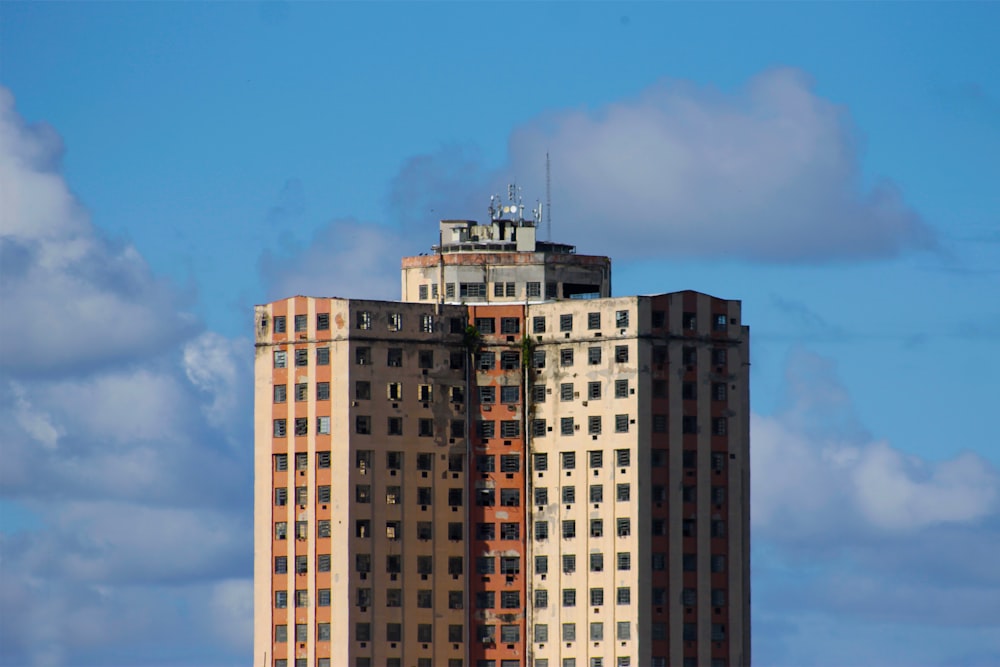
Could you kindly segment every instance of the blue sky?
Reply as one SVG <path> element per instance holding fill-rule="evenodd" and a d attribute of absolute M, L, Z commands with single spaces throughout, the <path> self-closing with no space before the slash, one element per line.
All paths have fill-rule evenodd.
<path fill-rule="evenodd" d="M 245 665 L 250 658 L 251 497 L 250 306 L 293 293 L 396 298 L 398 257 L 427 250 L 440 217 L 484 217 L 489 195 L 515 179 L 529 204 L 544 197 L 544 155 L 552 155 L 552 237 L 614 258 L 616 295 L 693 289 L 744 301 L 744 319 L 752 326 L 754 655 L 756 665 L 1000 665 L 1000 446 L 994 425 L 1000 386 L 1000 54 L 998 3 L 264 3 L 0 3 L 0 350 L 0 665 Z"/>

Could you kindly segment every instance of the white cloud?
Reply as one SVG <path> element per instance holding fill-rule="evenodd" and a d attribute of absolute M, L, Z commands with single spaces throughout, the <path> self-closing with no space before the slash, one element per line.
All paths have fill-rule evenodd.
<path fill-rule="evenodd" d="M 260 264 L 261 272 L 268 287 L 269 298 L 276 299 L 297 295 L 375 299 L 398 299 L 400 294 L 399 261 L 401 256 L 402 236 L 398 231 L 376 224 L 366 224 L 351 220 L 336 220 L 319 230 L 308 246 L 289 256 L 278 256 L 267 252 L 262 256 Z"/>
<path fill-rule="evenodd" d="M 193 385 L 211 398 L 210 402 L 202 402 L 202 410 L 210 424 L 218 428 L 230 430 L 245 416 L 241 411 L 245 406 L 250 404 L 250 389 L 252 385 L 252 346 L 247 339 L 232 340 L 212 332 L 205 332 L 185 345 L 183 349 L 183 365 L 186 376 Z"/>
<path fill-rule="evenodd" d="M 869 185 L 863 180 L 858 135 L 847 110 L 817 95 L 801 70 L 776 69 L 762 72 L 737 91 L 727 92 L 683 81 L 664 80 L 629 98 L 592 110 L 575 109 L 546 113 L 515 129 L 509 137 L 507 162 L 491 177 L 481 177 L 474 156 L 451 147 L 408 161 L 394 183 L 392 202 L 430 202 L 448 207 L 437 217 L 482 216 L 489 192 L 502 191 L 510 178 L 519 179 L 530 209 L 536 199 L 544 201 L 546 152 L 551 156 L 553 239 L 577 244 L 582 252 L 606 253 L 616 258 L 645 257 L 730 257 L 772 262 L 795 262 L 892 256 L 908 249 L 935 247 L 934 234 L 904 200 L 897 187 L 888 178 Z M 428 193 L 432 188 L 445 188 L 448 199 Z"/>
<path fill-rule="evenodd" d="M 0 367 L 10 371 L 63 373 L 92 364 L 148 353 L 178 338 L 193 327 L 192 317 L 178 311 L 178 297 L 168 286 L 153 277 L 141 255 L 131 246 L 111 243 L 94 228 L 86 211 L 71 193 L 58 169 L 62 146 L 56 132 L 46 125 L 28 125 L 15 110 L 13 94 L 0 86 L 0 296 L 5 315 L 0 320 Z"/>
<path fill-rule="evenodd" d="M 820 534 L 843 536 L 844 532 L 869 533 L 881 531 L 910 532 L 945 523 L 973 523 L 997 513 L 1000 496 L 1000 476 L 986 460 L 970 451 L 951 460 L 932 462 L 907 454 L 882 440 L 871 439 L 857 423 L 847 393 L 834 375 L 834 368 L 828 361 L 799 349 L 790 359 L 788 377 L 789 403 L 781 413 L 771 416 L 753 415 L 751 448 L 754 479 L 752 510 L 755 528 L 767 536 L 789 539 L 814 540 Z"/>

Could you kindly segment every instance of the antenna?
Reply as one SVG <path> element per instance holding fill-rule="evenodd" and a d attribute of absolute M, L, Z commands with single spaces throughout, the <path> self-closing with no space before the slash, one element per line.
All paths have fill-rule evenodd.
<path fill-rule="evenodd" d="M 552 214 L 551 211 L 551 189 L 550 166 L 550 161 L 549 154 L 547 151 L 546 156 L 546 219 L 548 241 L 552 242 L 551 227 Z"/>

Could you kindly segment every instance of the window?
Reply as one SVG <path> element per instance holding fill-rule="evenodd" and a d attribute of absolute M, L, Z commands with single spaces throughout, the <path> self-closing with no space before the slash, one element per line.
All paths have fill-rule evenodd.
<path fill-rule="evenodd" d="M 575 555 L 570 554 L 562 556 L 562 567 L 563 573 L 568 574 L 572 573 L 576 571 L 576 559 Z"/>
<path fill-rule="evenodd" d="M 590 535 L 593 537 L 603 537 L 603 519 L 590 519 Z"/>
<path fill-rule="evenodd" d="M 664 414 L 653 414 L 652 427 L 652 431 L 655 433 L 667 433 L 667 416 Z M 660 466 L 665 465 L 665 457 L 662 456 Z"/>
<path fill-rule="evenodd" d="M 500 596 L 501 598 L 501 608 L 506 609 L 516 609 L 520 607 L 520 596 L 519 591 L 502 591 Z"/>
<path fill-rule="evenodd" d="M 697 349 L 693 347 L 682 347 L 682 364 L 686 366 L 693 366 L 697 364 Z"/>
<path fill-rule="evenodd" d="M 275 561 L 274 570 L 275 574 L 287 574 L 287 565 L 288 561 L 286 556 L 279 556 L 275 557 Z"/>
<path fill-rule="evenodd" d="M 448 598 L 449 609 L 464 609 L 464 592 L 460 590 L 456 591 L 449 591 Z"/>
<path fill-rule="evenodd" d="M 401 627 L 402 627 L 400 623 L 388 623 L 386 626 L 386 640 L 390 642 L 397 642 L 401 641 L 402 634 Z"/>
<path fill-rule="evenodd" d="M 501 506 L 510 506 L 515 507 L 520 505 L 520 489 L 501 489 Z"/>
<path fill-rule="evenodd" d="M 713 607 L 721 607 L 726 605 L 726 589 L 712 589 L 711 594 L 711 603 Z"/>
<path fill-rule="evenodd" d="M 401 503 L 401 487 L 394 485 L 386 487 L 386 504 L 392 505 Z"/>
<path fill-rule="evenodd" d="M 726 501 L 726 487 L 714 486 L 711 489 L 711 493 L 712 503 L 716 505 L 723 505 Z"/>
<path fill-rule="evenodd" d="M 388 348 L 387 353 L 387 366 L 392 367 L 402 367 L 402 348 Z"/>
<path fill-rule="evenodd" d="M 307 331 L 308 327 L 308 315 L 294 315 L 294 328 L 295 332 L 303 332 Z"/>
<path fill-rule="evenodd" d="M 461 575 L 463 572 L 463 558 L 460 556 L 456 557 L 448 557 L 448 574 L 455 575 Z"/>
<path fill-rule="evenodd" d="M 480 334 L 491 334 L 495 333 L 495 318 L 475 318 L 474 322 L 476 328 Z"/>
<path fill-rule="evenodd" d="M 495 426 L 496 424 L 494 420 L 481 420 L 477 422 L 478 436 L 485 439 L 495 437 Z"/>
<path fill-rule="evenodd" d="M 724 417 L 712 418 L 712 429 L 713 435 L 720 436 L 724 436 L 727 434 L 728 430 L 727 418 Z"/>
<path fill-rule="evenodd" d="M 361 365 L 368 365 L 372 364 L 371 347 L 359 347 L 355 349 L 356 364 Z"/>
<path fill-rule="evenodd" d="M 329 354 L 330 352 L 329 347 L 320 347 L 316 349 L 317 359 L 316 361 L 317 365 L 329 365 Z"/>
<path fill-rule="evenodd" d="M 520 524 L 516 523 L 500 523 L 501 533 L 501 540 L 516 540 L 520 538 Z"/>
<path fill-rule="evenodd" d="M 711 555 L 711 571 L 715 573 L 720 573 L 726 571 L 726 555 Z"/>
<path fill-rule="evenodd" d="M 458 643 L 463 642 L 464 626 L 460 624 L 450 624 L 448 627 L 448 641 L 452 643 Z"/>
<path fill-rule="evenodd" d="M 361 434 L 371 434 L 371 420 L 370 416 L 360 416 L 360 415 L 356 417 L 356 433 Z"/>
<path fill-rule="evenodd" d="M 361 538 L 369 538 L 371 535 L 371 524 L 370 520 L 356 520 L 355 536 Z"/>
<path fill-rule="evenodd" d="M 449 353 L 449 366 L 451 370 L 463 369 L 465 366 L 465 353 L 453 351 Z M 461 400 L 453 402 L 462 402 Z"/>
<path fill-rule="evenodd" d="M 274 333 L 286 333 L 286 316 L 274 316 Z"/>
<path fill-rule="evenodd" d="M 590 622 L 590 637 L 591 641 L 603 641 L 603 622 Z M 592 589 L 591 593 L 593 597 L 594 590 L 601 590 L 599 589 Z"/>
<path fill-rule="evenodd" d="M 573 317 L 570 313 L 565 315 L 560 315 L 560 332 L 568 332 L 572 331 L 573 325 Z"/>
<path fill-rule="evenodd" d="M 399 417 L 387 417 L 387 434 L 391 436 L 401 436 L 403 432 L 403 420 Z"/>
<path fill-rule="evenodd" d="M 574 418 L 572 417 L 564 417 L 560 419 L 560 426 L 561 434 L 566 436 L 573 435 L 575 431 Z"/>
<path fill-rule="evenodd" d="M 537 471 L 548 471 L 548 464 L 547 466 L 548 459 L 547 454 L 541 453 L 533 454 L 533 468 Z"/>
<path fill-rule="evenodd" d="M 626 398 L 629 394 L 629 388 L 627 379 L 620 380 L 615 380 L 615 398 Z"/>
<path fill-rule="evenodd" d="M 308 349 L 295 349 L 295 367 L 303 367 L 308 365 Z"/>
<path fill-rule="evenodd" d="M 631 600 L 630 589 L 629 587 L 619 587 L 616 591 L 616 603 L 619 605 L 629 605 Z"/>
<path fill-rule="evenodd" d="M 450 522 L 448 525 L 448 541 L 461 541 L 463 538 L 463 523 L 459 522 Z"/>
<path fill-rule="evenodd" d="M 318 382 L 316 385 L 317 393 L 316 400 L 329 400 L 330 396 L 330 386 L 329 382 Z"/>
<path fill-rule="evenodd" d="M 545 419 L 533 419 L 531 423 L 531 431 L 533 437 L 544 437 L 547 432 L 547 423 Z"/>
<path fill-rule="evenodd" d="M 562 537 L 565 539 L 570 539 L 575 538 L 576 534 L 576 525 L 575 520 L 562 520 Z"/>
<path fill-rule="evenodd" d="M 575 486 L 563 486 L 562 489 L 562 502 L 566 504 L 571 504 L 575 502 Z"/>
<path fill-rule="evenodd" d="M 629 311 L 625 310 L 616 311 L 615 319 L 615 323 L 616 328 L 624 328 L 629 326 Z"/>
<path fill-rule="evenodd" d="M 422 369 L 428 369 L 433 368 L 434 363 L 433 358 L 433 350 L 419 350 L 418 355 L 418 367 Z"/>
<path fill-rule="evenodd" d="M 517 420 L 504 420 L 500 422 L 501 428 L 501 438 L 515 438 L 520 436 L 520 422 Z"/>
<path fill-rule="evenodd" d="M 320 572 L 331 572 L 331 558 L 330 554 L 319 554 L 317 557 L 317 570 Z"/>
<path fill-rule="evenodd" d="M 283 506 L 287 505 L 287 501 L 288 497 L 287 492 L 287 487 L 279 487 L 274 489 L 274 504 L 277 506 Z"/>
<path fill-rule="evenodd" d="M 282 403 L 286 402 L 286 384 L 280 384 L 278 385 L 274 385 L 273 390 L 273 403 Z"/>
<path fill-rule="evenodd" d="M 401 540 L 401 522 L 397 521 L 387 521 L 385 533 L 387 540 L 394 541 Z"/>
<path fill-rule="evenodd" d="M 273 354 L 273 360 L 274 368 L 287 368 L 287 354 L 285 351 L 277 350 Z"/>
<path fill-rule="evenodd" d="M 630 483 L 621 483 L 616 485 L 616 500 L 620 502 L 628 502 L 630 499 Z"/>
<path fill-rule="evenodd" d="M 476 467 L 478 472 L 495 472 L 495 455 L 477 455 L 476 460 Z"/>
<path fill-rule="evenodd" d="M 294 385 L 295 393 L 295 401 L 299 402 L 308 400 L 308 383 L 298 383 Z"/>
<path fill-rule="evenodd" d="M 274 523 L 275 531 L 275 540 L 283 540 L 287 539 L 287 522 L 283 521 L 279 521 Z"/>
<path fill-rule="evenodd" d="M 576 590 L 569 588 L 564 588 L 562 598 L 562 606 L 567 607 L 574 607 L 576 604 Z"/>
<path fill-rule="evenodd" d="M 536 520 L 534 524 L 535 540 L 547 540 L 549 536 L 548 526 L 548 522 L 543 520 Z"/>
<path fill-rule="evenodd" d="M 477 354 L 477 361 L 476 366 L 478 370 L 493 370 L 496 365 L 496 357 L 494 352 L 490 351 L 482 351 Z"/>
<path fill-rule="evenodd" d="M 575 452 L 561 452 L 561 458 L 562 468 L 565 470 L 575 469 Z"/>
<path fill-rule="evenodd" d="M 417 608 L 427 609 L 432 607 L 432 597 L 431 590 L 427 589 L 417 590 Z"/>
<path fill-rule="evenodd" d="M 487 291 L 486 283 L 460 283 L 459 288 L 460 297 L 482 298 L 486 297 Z"/>
<path fill-rule="evenodd" d="M 494 297 L 504 297 L 504 282 L 495 282 L 494 285 Z"/>
<path fill-rule="evenodd" d="M 422 284 L 418 286 L 418 300 L 427 300 L 429 291 L 427 284 Z"/>
<path fill-rule="evenodd" d="M 594 503 L 598 503 L 603 502 L 603 484 L 594 484 L 589 486 L 589 496 L 590 502 Z"/>
<path fill-rule="evenodd" d="M 420 331 L 423 333 L 433 333 L 434 329 L 434 319 L 433 315 L 427 314 L 422 314 L 420 317 Z"/>
<path fill-rule="evenodd" d="M 535 574 L 547 574 L 548 570 L 548 556 L 535 556 Z"/>
<path fill-rule="evenodd" d="M 590 416 L 588 419 L 588 433 L 592 435 L 599 435 L 601 432 L 601 416 Z"/>
<path fill-rule="evenodd" d="M 304 574 L 308 573 L 308 557 L 304 555 L 300 556 L 295 556 L 295 568 L 296 574 Z"/>
<path fill-rule="evenodd" d="M 562 640 L 565 642 L 570 642 L 575 641 L 576 635 L 576 627 L 575 623 L 562 623 Z M 566 667 L 566 661 L 564 658 L 564 667 Z"/>
<path fill-rule="evenodd" d="M 294 423 L 295 435 L 298 436 L 307 435 L 308 431 L 308 418 L 302 417 L 304 418 L 295 418 Z"/>
<path fill-rule="evenodd" d="M 622 641 L 631 639 L 631 625 L 629 621 L 618 621 L 617 624 L 617 639 Z"/>
<path fill-rule="evenodd" d="M 560 386 L 560 401 L 572 401 L 574 394 L 574 388 L 572 383 L 562 383 Z"/>
<path fill-rule="evenodd" d="M 601 353 L 602 351 L 600 347 L 588 347 L 588 365 L 597 365 L 601 363 L 602 354 Z"/>
<path fill-rule="evenodd" d="M 300 608 L 309 606 L 308 590 L 295 590 L 295 606 Z"/>
<path fill-rule="evenodd" d="M 274 467 L 275 471 L 286 471 L 288 468 L 288 458 L 287 454 L 277 454 L 273 456 L 274 463 Z"/>
<path fill-rule="evenodd" d="M 712 388 L 712 399 L 718 401 L 725 401 L 727 397 L 727 387 L 725 383 L 713 383 Z"/>
<path fill-rule="evenodd" d="M 615 449 L 616 467 L 630 467 L 630 449 Z"/>
<path fill-rule="evenodd" d="M 402 591 L 398 588 L 386 589 L 386 607 L 402 607 Z"/>
<path fill-rule="evenodd" d="M 501 318 L 501 334 L 516 334 L 520 332 L 520 320 L 517 318 Z"/>
<path fill-rule="evenodd" d="M 491 404 L 495 403 L 495 386 L 479 386 L 478 389 L 479 404 Z"/>
<path fill-rule="evenodd" d="M 370 330 L 372 326 L 372 316 L 370 312 L 366 311 L 359 311 L 357 314 L 357 328 L 361 330 Z"/>
<path fill-rule="evenodd" d="M 481 643 L 495 643 L 495 625 L 479 625 L 477 628 L 477 637 Z"/>
<path fill-rule="evenodd" d="M 331 502 L 331 486 L 327 485 L 318 485 L 317 488 L 317 502 L 321 504 Z"/>
<path fill-rule="evenodd" d="M 501 643 L 511 643 L 520 642 L 520 637 L 519 630 L 520 626 L 516 625 L 501 625 Z"/>
<path fill-rule="evenodd" d="M 491 609 L 495 608 L 495 591 L 482 591 L 476 593 L 476 609 Z"/>
<path fill-rule="evenodd" d="M 431 487 L 417 487 L 417 504 L 423 506 L 432 505 L 432 491 Z"/>
<path fill-rule="evenodd" d="M 682 554 L 682 567 L 683 571 L 688 571 L 692 572 L 697 571 L 697 560 L 695 554 Z"/>
<path fill-rule="evenodd" d="M 548 641 L 548 624 L 536 624 L 534 627 L 534 641 L 537 643 L 544 643 Z M 536 596 L 536 600 L 537 602 L 537 594 Z M 536 602 L 536 608 L 538 606 Z"/>
<path fill-rule="evenodd" d="M 628 415 L 615 415 L 615 433 L 628 433 Z"/>
<path fill-rule="evenodd" d="M 602 388 L 601 382 L 588 382 L 588 400 L 597 400 L 601 398 Z"/>
<path fill-rule="evenodd" d="M 287 591 L 283 590 L 275 591 L 275 600 L 274 604 L 275 608 L 283 609 L 287 607 Z"/>
<path fill-rule="evenodd" d="M 501 403 L 507 404 L 518 403 L 520 399 L 520 387 L 516 385 L 512 386 L 507 386 L 501 387 Z"/>
<path fill-rule="evenodd" d="M 540 282 L 527 282 L 526 289 L 527 287 L 527 297 L 541 297 L 541 286 Z"/>
<path fill-rule="evenodd" d="M 496 528 L 495 523 L 481 523 L 483 522 L 477 524 L 477 529 L 476 538 L 480 540 L 493 540 L 496 536 Z"/>
<path fill-rule="evenodd" d="M 532 355 L 532 367 L 538 369 L 545 368 L 546 364 L 546 354 L 544 350 L 535 350 Z M 539 401 L 544 401 L 544 394 L 543 396 Z M 538 401 L 537 396 L 536 394 L 536 399 Z"/>
<path fill-rule="evenodd" d="M 459 488 L 450 488 L 448 491 L 448 502 L 449 506 L 455 507 L 463 505 L 463 489 Z"/>
<path fill-rule="evenodd" d="M 599 312 L 590 312 L 587 317 L 588 327 L 589 330 L 596 330 L 601 328 L 601 318 Z"/>
<path fill-rule="evenodd" d="M 434 433 L 434 423 L 433 419 L 426 419 L 422 418 L 418 420 L 418 437 L 433 437 Z"/>
<path fill-rule="evenodd" d="M 371 571 L 371 554 L 356 554 L 355 559 L 355 564 L 356 570 L 360 573 L 367 573 Z M 329 598 L 329 593 L 327 593 L 327 594 Z"/>
<path fill-rule="evenodd" d="M 548 602 L 548 591 L 545 589 L 534 589 L 534 606 L 540 609 L 547 608 Z"/>
<path fill-rule="evenodd" d="M 712 350 L 712 364 L 716 366 L 725 366 L 727 362 L 727 350 L 724 348 L 716 348 Z"/>
<path fill-rule="evenodd" d="M 330 416 L 323 416 L 321 417 L 317 417 L 317 434 L 326 435 L 330 434 Z"/>
<path fill-rule="evenodd" d="M 695 416 L 682 416 L 682 433 L 687 434 L 694 434 L 698 432 L 697 419 Z"/>
<path fill-rule="evenodd" d="M 501 456 L 501 472 L 520 472 L 520 455 L 516 454 L 505 454 Z"/>
<path fill-rule="evenodd" d="M 617 518 L 616 521 L 616 525 L 617 535 L 620 537 L 625 537 L 630 535 L 631 531 L 630 522 L 630 518 Z"/>
<path fill-rule="evenodd" d="M 574 350 L 571 348 L 564 348 L 560 350 L 560 366 L 572 366 L 574 358 Z"/>
<path fill-rule="evenodd" d="M 602 553 L 590 553 L 590 572 L 602 572 L 604 568 L 604 561 Z"/>
<path fill-rule="evenodd" d="M 629 358 L 629 349 L 627 345 L 616 345 L 615 348 L 615 361 L 619 363 L 623 363 L 628 362 Z"/>

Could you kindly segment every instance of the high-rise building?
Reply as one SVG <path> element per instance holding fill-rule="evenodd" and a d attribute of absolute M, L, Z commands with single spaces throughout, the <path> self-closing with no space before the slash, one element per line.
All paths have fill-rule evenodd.
<path fill-rule="evenodd" d="M 402 259 L 402 302 L 295 296 L 256 307 L 254 665 L 273 667 L 636 667 L 749 665 L 749 331 L 740 318 L 740 303 L 691 291 L 612 298 L 609 258 L 576 254 L 574 246 L 537 240 L 537 228 L 516 203 L 491 206 L 489 222 L 442 220 L 439 241 L 429 254 Z"/>

